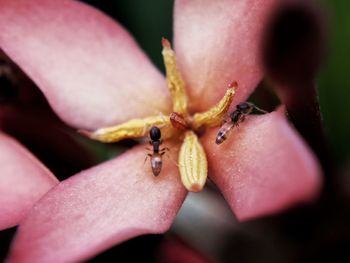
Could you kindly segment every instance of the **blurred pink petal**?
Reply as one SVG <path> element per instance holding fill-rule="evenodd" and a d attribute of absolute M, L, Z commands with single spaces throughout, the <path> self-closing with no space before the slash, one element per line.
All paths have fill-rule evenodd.
<path fill-rule="evenodd" d="M 246 99 L 262 78 L 262 71 L 260 63 L 260 40 L 264 24 L 275 5 L 276 0 L 223 0 L 219 1 L 205 0 L 177 0 L 175 6 L 174 26 L 175 46 L 179 65 L 192 98 L 191 105 L 194 109 L 203 111 L 218 101 L 224 93 L 229 83 L 236 79 L 240 88 L 234 98 L 233 105 Z"/>
<path fill-rule="evenodd" d="M 293 129 L 289 125 L 281 112 L 274 112 L 267 115 L 249 118 L 231 133 L 228 139 L 221 146 L 215 145 L 216 130 L 212 130 L 203 140 L 209 160 L 210 176 L 221 190 L 236 215 L 240 219 L 247 219 L 263 215 L 276 213 L 297 203 L 310 200 L 319 192 L 321 184 L 320 168 L 313 155 Z"/>
<path fill-rule="evenodd" d="M 173 237 L 174 238 L 169 238 L 164 240 L 161 245 L 159 251 L 159 261 L 163 263 L 214 263 L 215 261 L 209 258 L 203 254 L 191 247 L 183 241 Z"/>
<path fill-rule="evenodd" d="M 161 233 L 167 231 L 184 199 L 186 192 L 179 179 L 178 168 L 171 162 L 166 162 L 159 177 L 154 177 L 148 162 L 144 164 L 145 152 L 143 146 L 139 146 L 112 160 L 76 175 L 61 183 L 40 200 L 20 227 L 16 237 L 10 255 L 10 262 L 77 262 L 88 258 L 114 245 L 136 236 L 148 233 Z"/>
<path fill-rule="evenodd" d="M 0 47 L 39 87 L 44 93 L 52 107 L 61 118 L 73 126 L 92 129 L 121 122 L 137 116 L 145 116 L 151 114 L 157 114 L 166 108 L 167 93 L 164 79 L 151 63 L 132 38 L 120 25 L 99 11 L 77 1 L 27 0 L 0 0 Z M 158 94 L 156 100 L 151 100 L 154 94 Z"/>
<path fill-rule="evenodd" d="M 13 139 L 2 133 L 0 133 L 0 230 L 17 225 L 24 217 L 36 201 L 58 182 L 58 181 L 46 167 L 45 167 L 32 155 L 26 149 Z"/>

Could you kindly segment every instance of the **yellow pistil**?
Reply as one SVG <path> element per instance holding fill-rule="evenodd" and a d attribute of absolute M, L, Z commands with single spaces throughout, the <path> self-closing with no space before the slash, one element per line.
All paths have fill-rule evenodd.
<path fill-rule="evenodd" d="M 93 139 L 105 142 L 115 142 L 129 138 L 138 138 L 147 136 L 149 130 L 152 126 L 156 126 L 162 130 L 162 139 L 172 138 L 176 137 L 180 138 L 181 133 L 185 133 L 184 139 L 179 152 L 178 161 L 181 179 L 183 184 L 188 191 L 197 192 L 202 190 L 207 178 L 208 172 L 206 154 L 195 132 L 199 128 L 203 126 L 213 127 L 219 126 L 228 110 L 231 103 L 237 87 L 237 83 L 233 82 L 228 88 L 225 95 L 217 104 L 207 111 L 202 113 L 196 113 L 192 117 L 188 111 L 188 98 L 185 88 L 185 84 L 177 67 L 175 54 L 171 47 L 169 41 L 163 38 L 162 42 L 163 48 L 162 53 L 166 70 L 166 79 L 172 100 L 173 108 L 173 112 L 169 115 L 164 115 L 152 116 L 144 118 L 134 119 L 118 125 L 99 129 L 93 132 L 81 131 L 81 133 Z"/>
<path fill-rule="evenodd" d="M 195 192 L 201 191 L 206 181 L 207 175 L 207 161 L 205 152 L 196 135 L 193 131 L 187 131 L 185 134 L 185 138 L 180 150 L 179 155 L 179 161 L 178 159 L 180 173 L 182 182 L 185 187 L 190 191 Z"/>

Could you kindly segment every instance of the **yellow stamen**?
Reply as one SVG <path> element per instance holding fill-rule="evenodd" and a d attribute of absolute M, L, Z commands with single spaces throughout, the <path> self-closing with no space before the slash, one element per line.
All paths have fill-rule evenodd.
<path fill-rule="evenodd" d="M 180 150 L 179 155 L 179 168 L 182 182 L 188 191 L 197 192 L 201 191 L 206 181 L 207 175 L 208 174 L 207 167 L 207 161 L 206 157 L 205 152 L 197 137 L 195 133 L 191 131 L 186 131 L 185 138 Z"/>
<path fill-rule="evenodd" d="M 168 88 L 170 92 L 172 98 L 173 106 L 173 111 L 182 114 L 186 116 L 187 114 L 187 96 L 185 90 L 185 84 L 177 67 L 175 54 L 171 47 L 170 43 L 167 39 L 163 38 L 162 41 L 163 48 L 162 53 L 165 66 L 166 70 L 166 76 Z"/>
<path fill-rule="evenodd" d="M 153 126 L 158 126 L 162 131 L 162 138 L 165 139 L 173 136 L 176 131 L 170 124 L 169 116 L 158 115 L 144 118 L 134 119 L 119 125 L 109 127 L 101 128 L 93 132 L 84 131 L 84 130 L 78 131 L 81 133 L 91 138 L 99 141 L 108 143 L 117 142 L 124 139 L 137 138 L 146 137 L 149 129 Z"/>
<path fill-rule="evenodd" d="M 231 104 L 233 97 L 235 93 L 235 89 L 237 88 L 237 83 L 233 82 L 229 87 L 226 92 L 226 93 L 222 99 L 213 107 L 207 111 L 202 113 L 197 113 L 193 116 L 192 123 L 192 127 L 193 129 L 197 129 L 202 126 L 205 125 L 210 127 L 219 126 L 222 121 Z"/>
<path fill-rule="evenodd" d="M 178 157 L 178 163 L 181 179 L 184 186 L 188 191 L 195 192 L 201 191 L 205 185 L 208 173 L 208 166 L 205 152 L 197 136 L 192 130 L 196 130 L 202 126 L 206 126 L 213 127 L 221 124 L 227 111 L 228 111 L 237 87 L 237 82 L 233 82 L 228 88 L 223 98 L 213 107 L 205 112 L 196 114 L 192 117 L 187 111 L 188 105 L 188 100 L 185 88 L 185 83 L 177 66 L 175 54 L 171 47 L 169 41 L 163 38 L 162 42 L 163 48 L 162 53 L 166 71 L 166 78 L 169 91 L 172 99 L 173 107 L 172 113 L 168 116 L 160 115 L 134 119 L 118 125 L 109 127 L 101 128 L 93 132 L 83 131 L 79 132 L 93 139 L 108 143 L 115 142 L 125 139 L 134 139 L 148 136 L 148 132 L 152 126 L 156 126 L 161 129 L 162 136 L 162 140 L 180 136 L 184 132 L 184 140 L 181 146 Z"/>

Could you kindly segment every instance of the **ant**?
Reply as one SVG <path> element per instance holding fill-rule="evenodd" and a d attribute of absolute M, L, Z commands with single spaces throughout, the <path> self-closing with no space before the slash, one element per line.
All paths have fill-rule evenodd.
<path fill-rule="evenodd" d="M 153 146 L 153 151 L 152 153 L 148 153 L 147 156 L 149 156 L 151 161 L 151 166 L 154 176 L 158 176 L 160 174 L 162 166 L 162 157 L 165 153 L 166 150 L 170 149 L 166 148 L 161 149 L 159 148 L 162 143 L 161 136 L 161 132 L 159 128 L 155 126 L 154 126 L 150 129 L 149 133 L 150 139 L 149 143 Z"/>
<path fill-rule="evenodd" d="M 224 119 L 224 123 L 221 127 L 216 137 L 216 144 L 220 144 L 227 139 L 227 136 L 233 127 L 238 126 L 239 126 L 240 123 L 244 121 L 246 116 L 252 112 L 255 109 L 263 113 L 268 113 L 268 112 L 259 108 L 252 103 L 248 102 L 241 102 L 236 106 L 236 110 L 232 112 L 229 116 L 230 117 L 230 121 L 228 122 Z"/>

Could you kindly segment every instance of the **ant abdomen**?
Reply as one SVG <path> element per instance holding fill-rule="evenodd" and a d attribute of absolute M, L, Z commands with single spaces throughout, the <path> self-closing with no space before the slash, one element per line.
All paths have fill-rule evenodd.
<path fill-rule="evenodd" d="M 222 143 L 226 140 L 230 130 L 231 130 L 233 126 L 231 122 L 225 122 L 221 127 L 216 137 L 216 141 L 215 141 L 218 145 Z"/>

